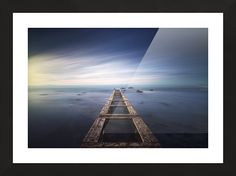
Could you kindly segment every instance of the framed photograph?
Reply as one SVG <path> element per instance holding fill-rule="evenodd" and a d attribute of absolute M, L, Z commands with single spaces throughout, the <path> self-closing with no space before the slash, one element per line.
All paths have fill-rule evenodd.
<path fill-rule="evenodd" d="M 126 13 L 69 13 L 58 14 L 36 13 L 13 13 L 13 20 L 13 89 L 13 104 L 15 108 L 13 112 L 13 162 L 20 163 L 40 162 L 53 163 L 82 163 L 86 162 L 111 163 L 123 162 L 128 163 L 184 163 L 188 162 L 195 163 L 223 162 L 223 40 L 223 13 L 180 13 L 176 14 L 152 13 L 145 14 L 139 13 L 130 14 Z M 217 76 L 218 82 L 213 81 Z M 142 156 L 137 160 L 136 155 Z M 57 156 L 61 156 L 59 161 Z"/>
<path fill-rule="evenodd" d="M 25 2 L 21 4 L 15 1 L 2 3 L 1 16 L 3 24 L 1 30 L 2 37 L 3 67 L 2 71 L 3 79 L 2 91 L 4 99 L 3 116 L 0 120 L 2 140 L 0 158 L 0 175 L 39 175 L 46 173 L 53 175 L 76 175 L 80 174 L 91 175 L 114 171 L 119 175 L 126 173 L 156 175 L 155 169 L 162 175 L 181 175 L 185 172 L 204 175 L 210 173 L 217 175 L 227 174 L 233 168 L 232 149 L 233 120 L 230 116 L 229 106 L 224 104 L 229 98 L 223 91 L 230 92 L 225 84 L 233 74 L 229 70 L 232 61 L 235 36 L 234 32 L 235 26 L 234 19 L 236 4 L 234 0 L 227 0 L 223 2 L 195 1 L 170 3 L 166 2 L 128 2 L 124 4 L 120 2 L 84 2 L 72 0 L 66 4 L 59 2 Z"/>

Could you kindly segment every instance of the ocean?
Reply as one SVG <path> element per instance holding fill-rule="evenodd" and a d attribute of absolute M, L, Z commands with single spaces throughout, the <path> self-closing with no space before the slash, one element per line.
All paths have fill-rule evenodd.
<path fill-rule="evenodd" d="M 29 87 L 28 98 L 28 148 L 75 148 L 79 147 L 84 137 L 101 110 L 104 104 L 108 99 L 115 87 L 111 86 L 75 86 L 71 87 Z M 124 93 L 136 110 L 158 139 L 162 148 L 204 148 L 208 147 L 208 93 L 207 88 L 142 88 L 134 87 L 126 90 Z M 143 92 L 137 92 L 137 89 L 141 89 Z"/>

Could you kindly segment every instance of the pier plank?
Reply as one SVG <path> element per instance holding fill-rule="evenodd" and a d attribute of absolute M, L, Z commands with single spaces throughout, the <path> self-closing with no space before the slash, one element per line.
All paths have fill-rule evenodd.
<path fill-rule="evenodd" d="M 125 147 L 123 148 L 144 147 L 160 147 L 160 145 L 157 139 L 148 127 L 143 120 L 138 114 L 132 105 L 125 96 L 121 90 L 114 90 L 112 94 L 109 98 L 108 100 L 103 107 L 98 117 L 94 122 L 90 129 L 86 135 L 81 146 L 81 147 L 94 148 L 101 148 L 99 147 L 108 148 L 116 148 L 116 147 L 120 148 Z M 103 134 L 103 130 L 106 125 L 106 120 L 110 120 L 108 119 L 121 119 L 132 119 L 132 121 L 141 139 L 141 142 L 107 142 L 101 142 L 100 139 L 102 138 Z M 109 108 L 111 107 L 126 107 L 128 110 L 128 114 L 109 114 Z M 111 104 L 115 101 L 119 101 L 124 102 L 124 105 L 113 105 Z"/>

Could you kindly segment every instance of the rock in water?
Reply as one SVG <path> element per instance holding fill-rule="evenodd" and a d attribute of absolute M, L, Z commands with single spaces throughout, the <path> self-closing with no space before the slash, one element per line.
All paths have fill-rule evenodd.
<path fill-rule="evenodd" d="M 138 90 L 135 92 L 142 93 L 144 92 L 142 90 Z"/>

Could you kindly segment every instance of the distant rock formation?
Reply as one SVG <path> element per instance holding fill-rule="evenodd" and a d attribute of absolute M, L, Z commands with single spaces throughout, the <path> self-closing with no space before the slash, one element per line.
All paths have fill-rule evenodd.
<path fill-rule="evenodd" d="M 38 95 L 45 96 L 49 94 L 43 93 Z"/>
<path fill-rule="evenodd" d="M 135 92 L 139 93 L 143 93 L 143 91 L 142 90 L 138 90 Z"/>
<path fill-rule="evenodd" d="M 128 89 L 135 89 L 132 87 L 128 87 Z"/>
<path fill-rule="evenodd" d="M 164 102 L 161 102 L 159 103 L 165 106 L 169 106 L 169 104 Z"/>

